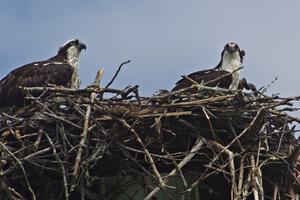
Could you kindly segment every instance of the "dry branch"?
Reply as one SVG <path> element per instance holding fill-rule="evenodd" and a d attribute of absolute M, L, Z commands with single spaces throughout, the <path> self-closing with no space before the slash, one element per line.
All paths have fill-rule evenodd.
<path fill-rule="evenodd" d="M 75 161 L 75 164 L 73 174 L 72 174 L 75 180 L 76 180 L 78 176 L 79 168 L 83 152 L 83 149 L 86 145 L 87 136 L 89 127 L 89 121 L 92 109 L 92 106 L 94 102 L 96 96 L 96 92 L 92 92 L 90 98 L 91 99 L 90 102 L 91 102 L 87 107 L 87 109 L 84 121 L 83 130 L 82 134 L 81 135 L 81 139 L 78 146 L 78 149 Z M 103 69 L 99 69 L 94 82 L 94 86 L 99 87 L 100 81 L 104 72 L 104 70 Z M 71 188 L 71 191 L 74 190 L 75 186 L 75 184 L 74 182 Z"/>
<path fill-rule="evenodd" d="M 205 140 L 202 138 L 201 138 L 197 140 L 195 145 L 194 146 L 191 150 L 189 154 L 183 159 L 181 161 L 178 165 L 179 170 L 180 169 L 189 162 L 198 151 L 199 151 L 203 144 Z M 146 196 L 144 200 L 149 200 L 159 191 L 160 187 L 156 187 L 147 197 Z M 178 172 L 177 168 L 175 168 L 166 176 L 168 177 L 173 176 Z M 164 183 L 165 185 L 168 181 L 167 177 L 164 181 Z"/>

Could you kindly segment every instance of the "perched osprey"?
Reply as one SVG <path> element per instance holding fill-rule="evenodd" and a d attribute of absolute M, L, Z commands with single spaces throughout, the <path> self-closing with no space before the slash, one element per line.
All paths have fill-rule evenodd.
<path fill-rule="evenodd" d="M 198 71 L 188 75 L 187 77 L 184 77 L 176 83 L 176 86 L 171 90 L 173 91 L 188 87 L 192 85 L 194 81 L 198 83 L 203 83 L 203 84 L 207 83 L 206 86 L 210 86 L 212 87 L 217 86 L 223 88 L 227 88 L 234 90 L 238 89 L 239 85 L 240 70 L 237 70 L 242 67 L 243 57 L 245 56 L 245 52 L 238 45 L 234 43 L 227 43 L 224 48 L 221 54 L 221 60 L 215 68 L 206 70 Z"/>
<path fill-rule="evenodd" d="M 63 46 L 59 48 L 57 55 L 47 60 L 35 62 L 22 66 L 12 71 L 5 77 L 0 81 L 0 107 L 17 106 L 24 106 L 24 95 L 21 89 L 17 88 L 20 86 L 31 87 L 45 86 L 48 84 L 52 84 L 72 88 L 79 88 L 80 81 L 78 76 L 79 58 L 82 49 L 86 49 L 86 45 L 82 43 L 77 39 L 72 39 L 63 44 Z"/>

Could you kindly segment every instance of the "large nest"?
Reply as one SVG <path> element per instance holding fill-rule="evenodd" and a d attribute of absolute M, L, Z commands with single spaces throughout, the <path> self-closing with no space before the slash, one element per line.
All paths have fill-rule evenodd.
<path fill-rule="evenodd" d="M 293 124 L 300 122 L 298 118 L 289 116 L 286 112 L 295 110 L 292 101 L 299 101 L 300 97 L 284 98 L 270 97 L 257 93 L 247 93 L 240 91 L 232 91 L 198 85 L 198 92 L 193 94 L 188 93 L 195 88 L 189 88 L 170 93 L 166 91 L 151 97 L 141 97 L 138 93 L 138 87 L 129 87 L 123 90 L 94 87 L 78 90 L 52 87 L 44 88 L 24 88 L 28 93 L 29 105 L 21 109 L 3 114 L 0 120 L 1 148 L 0 177 L 0 199 L 162 199 L 261 199 L 265 198 L 276 199 L 294 198 L 300 187 L 298 157 L 300 150 L 299 144 L 294 135 L 296 131 Z M 31 92 L 44 91 L 39 97 L 31 97 Z"/>

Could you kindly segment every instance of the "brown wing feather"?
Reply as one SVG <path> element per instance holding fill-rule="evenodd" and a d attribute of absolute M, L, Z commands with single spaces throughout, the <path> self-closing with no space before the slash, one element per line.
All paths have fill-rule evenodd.
<path fill-rule="evenodd" d="M 29 87 L 40 86 L 44 86 L 47 84 L 52 84 L 64 86 L 68 87 L 68 84 L 71 78 L 73 71 L 72 67 L 67 64 L 54 64 L 56 63 L 51 64 L 51 61 L 47 60 L 49 61 L 31 63 L 16 69 L 11 72 L 4 78 L 0 82 L 0 107 L 7 106 L 11 106 L 13 105 L 20 106 L 24 105 L 24 95 L 22 91 L 17 86 L 25 86 Z M 44 66 L 42 66 L 47 63 L 50 63 Z"/>
<path fill-rule="evenodd" d="M 209 70 L 205 70 L 199 71 L 192 73 L 187 76 L 188 77 L 193 80 L 200 84 L 201 83 L 205 83 L 209 81 L 213 81 L 212 82 L 210 82 L 205 86 L 208 86 L 213 87 L 218 86 L 222 88 L 229 88 L 229 85 L 230 87 L 232 81 L 232 77 L 230 74 L 230 72 L 224 71 L 217 71 L 213 69 Z M 185 78 L 183 78 L 177 82 L 175 87 L 171 90 L 174 91 L 188 87 L 189 87 L 193 84 L 192 81 L 189 80 Z M 217 79 L 219 80 L 214 81 L 215 79 Z M 223 77 L 219 79 L 218 79 L 219 77 Z"/>

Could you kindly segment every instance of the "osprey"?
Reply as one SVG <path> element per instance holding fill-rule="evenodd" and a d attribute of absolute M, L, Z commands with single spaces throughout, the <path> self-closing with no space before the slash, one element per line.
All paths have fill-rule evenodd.
<path fill-rule="evenodd" d="M 239 85 L 240 69 L 242 67 L 243 57 L 245 56 L 245 52 L 235 43 L 230 42 L 226 44 L 221 54 L 221 60 L 215 68 L 206 70 L 198 71 L 188 75 L 187 77 L 184 77 L 176 83 L 176 86 L 171 90 L 174 91 L 191 86 L 195 81 L 199 84 L 203 83 L 204 85 L 212 87 L 217 86 L 223 88 L 227 88 L 234 90 L 238 89 Z"/>
<path fill-rule="evenodd" d="M 15 106 L 24 106 L 24 95 L 23 91 L 18 86 L 31 87 L 38 87 L 45 86 L 48 84 L 53 84 L 58 86 L 62 86 L 70 88 L 79 88 L 80 81 L 78 76 L 79 58 L 82 49 L 86 49 L 86 45 L 82 43 L 77 39 L 72 39 L 63 44 L 63 46 L 59 48 L 57 55 L 47 60 L 30 63 L 20 67 L 12 71 L 5 77 L 0 81 L 0 107 Z"/>

